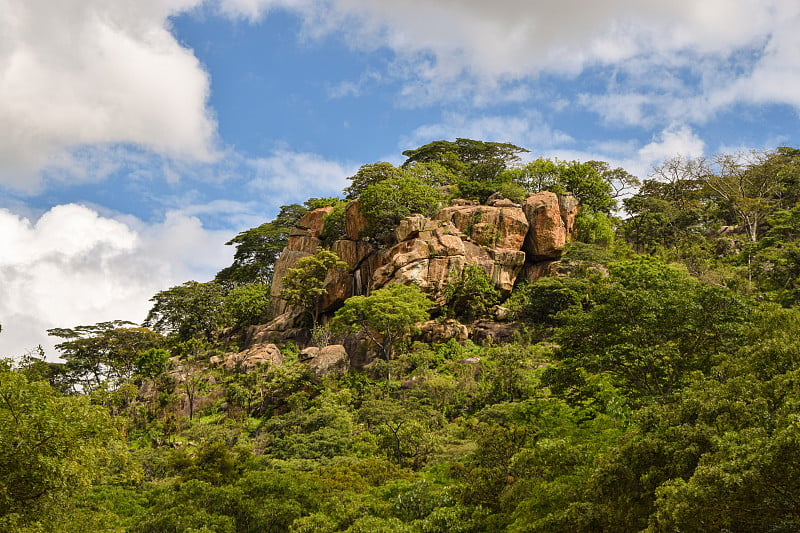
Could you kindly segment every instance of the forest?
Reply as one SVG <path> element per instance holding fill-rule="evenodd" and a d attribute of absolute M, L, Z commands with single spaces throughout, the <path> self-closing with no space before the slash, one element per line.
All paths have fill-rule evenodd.
<path fill-rule="evenodd" d="M 0 360 L 0 532 L 255 532 L 417 532 L 792 532 L 800 530 L 800 196 L 800 150 L 788 147 L 694 159 L 673 157 L 640 178 L 605 162 L 521 158 L 528 151 L 512 144 L 458 139 L 434 142 L 405 152 L 402 166 L 381 162 L 362 165 L 340 197 L 283 206 L 275 219 L 237 234 L 230 242 L 234 261 L 209 281 L 190 281 L 154 294 L 150 313 L 140 325 L 122 320 L 50 329 L 59 342 L 56 355 L 37 350 Z M 399 243 L 400 228 L 451 206 L 519 206 L 544 191 L 575 198 L 579 206 L 565 244 L 542 264 L 547 274 L 505 282 L 476 263 L 445 272 L 440 287 L 395 282 L 335 298 L 330 280 L 351 268 L 335 244 L 352 233 L 351 212 L 364 219 L 357 236 L 376 258 Z M 283 269 L 300 221 L 320 217 L 319 246 Z M 244 357 L 266 325 L 284 321 L 267 355 Z M 481 238 L 501 239 L 499 228 L 483 223 Z M 472 220 L 470 246 L 485 250 Z"/>

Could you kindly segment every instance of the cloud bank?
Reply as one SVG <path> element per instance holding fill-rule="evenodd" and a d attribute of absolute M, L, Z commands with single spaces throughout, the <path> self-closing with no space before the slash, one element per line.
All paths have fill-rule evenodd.
<path fill-rule="evenodd" d="M 198 0 L 58 0 L 0 0 L 0 131 L 5 132 L 0 148 L 0 183 L 18 190 L 33 192 L 41 185 L 39 171 L 67 148 L 73 146 L 130 143 L 167 155 L 208 161 L 214 157 L 215 120 L 205 105 L 209 94 L 209 79 L 193 52 L 181 46 L 170 32 L 168 19 L 170 15 L 196 7 Z"/>
<path fill-rule="evenodd" d="M 68 204 L 54 207 L 35 220 L 22 217 L 0 208 L 0 313 L 0 357 L 20 356 L 40 343 L 49 348 L 54 341 L 46 336 L 45 329 L 57 327 L 70 327 L 107 320 L 120 319 L 136 322 L 143 320 L 150 306 L 148 299 L 157 292 L 190 279 L 206 281 L 220 268 L 230 262 L 232 250 L 224 245 L 232 233 L 204 229 L 198 218 L 179 212 L 170 212 L 161 223 L 148 225 L 130 217 L 119 219 L 103 216 L 94 210 L 80 205 Z M 48 356 L 52 359 L 53 352 L 48 349 Z"/>

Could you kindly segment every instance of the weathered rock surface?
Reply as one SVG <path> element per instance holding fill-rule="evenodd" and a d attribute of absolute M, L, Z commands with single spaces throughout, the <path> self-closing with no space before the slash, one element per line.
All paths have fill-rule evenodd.
<path fill-rule="evenodd" d="M 435 215 L 436 220 L 447 220 L 478 245 L 493 248 L 520 250 L 528 232 L 529 224 L 522 209 L 518 207 L 478 206 L 453 206 L 445 208 Z"/>
<path fill-rule="evenodd" d="M 466 325 L 462 324 L 452 319 L 448 319 L 442 322 L 431 320 L 420 325 L 420 331 L 419 336 L 424 342 L 431 343 L 441 343 L 446 342 L 450 339 L 454 339 L 459 342 L 463 342 L 467 340 L 469 335 L 469 331 Z"/>
<path fill-rule="evenodd" d="M 453 274 L 460 274 L 466 264 L 475 264 L 481 267 L 501 291 L 510 292 L 520 275 L 532 282 L 551 271 L 550 262 L 560 257 L 565 245 L 571 238 L 579 206 L 573 196 L 541 192 L 528 197 L 521 207 L 499 196 L 492 198 L 492 205 L 478 205 L 472 200 L 457 199 L 430 219 L 420 215 L 413 215 L 402 220 L 395 230 L 395 246 L 382 250 L 360 237 L 367 224 L 356 200 L 348 205 L 345 215 L 346 239 L 336 241 L 330 248 L 349 265 L 345 272 L 331 273 L 326 281 L 328 292 L 319 304 L 323 313 L 334 311 L 349 297 L 368 293 L 392 283 L 414 283 L 435 300 L 441 301 L 443 290 Z M 272 286 L 273 312 L 280 315 L 286 311 L 286 304 L 279 297 L 283 278 L 299 259 L 313 254 L 319 244 L 325 216 L 332 208 L 323 208 L 308 212 L 291 232 L 288 245 L 276 263 Z M 277 331 L 283 336 L 293 329 L 291 325 L 284 324 L 272 328 L 273 339 Z"/>
<path fill-rule="evenodd" d="M 340 375 L 347 373 L 349 369 L 349 356 L 343 345 L 329 345 L 322 348 L 318 348 L 316 354 L 308 360 L 304 361 L 314 372 L 317 377 L 322 377 L 333 374 Z"/>
<path fill-rule="evenodd" d="M 559 258 L 566 243 L 568 235 L 565 224 L 561 216 L 561 210 L 558 197 L 555 193 L 545 191 L 529 196 L 526 200 L 523 208 L 530 225 L 524 244 L 524 250 L 531 261 L 538 261 Z"/>
<path fill-rule="evenodd" d="M 223 366 L 226 371 L 231 372 L 237 370 L 244 372 L 251 372 L 261 365 L 269 364 L 275 366 L 280 366 L 283 362 L 283 357 L 278 347 L 274 344 L 254 344 L 247 349 L 241 352 L 227 354 L 224 361 Z"/>
<path fill-rule="evenodd" d="M 517 330 L 517 325 L 513 323 L 500 323 L 487 320 L 480 320 L 472 324 L 470 338 L 475 342 L 479 344 L 494 343 L 504 343 L 513 341 L 515 331 Z"/>

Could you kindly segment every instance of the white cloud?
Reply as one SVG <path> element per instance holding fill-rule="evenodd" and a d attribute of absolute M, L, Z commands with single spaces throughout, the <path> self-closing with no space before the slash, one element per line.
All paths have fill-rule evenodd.
<path fill-rule="evenodd" d="M 59 0 L 0 0 L 0 102 L 0 131 L 6 132 L 0 147 L 0 183 L 23 191 L 35 191 L 40 185 L 39 170 L 59 157 L 66 148 L 83 145 L 135 144 L 172 157 L 182 157 L 208 161 L 214 157 L 213 148 L 216 124 L 206 106 L 209 90 L 208 76 L 191 50 L 184 49 L 169 32 L 169 15 L 197 7 L 203 0 Z"/>
<path fill-rule="evenodd" d="M 116 219 L 99 215 L 96 211 L 80 205 L 68 204 L 54 207 L 35 220 L 24 218 L 0 208 L 0 308 L 0 356 L 20 356 L 40 343 L 46 346 L 49 356 L 54 357 L 51 347 L 54 341 L 45 334 L 47 328 L 92 324 L 104 320 L 122 319 L 137 322 L 143 320 L 150 306 L 149 299 L 156 292 L 191 279 L 206 281 L 230 261 L 232 251 L 223 244 L 231 237 L 231 232 L 207 231 L 196 217 L 177 212 L 169 213 L 163 222 L 149 225 L 130 217 Z"/>
<path fill-rule="evenodd" d="M 540 75 L 549 74 L 570 78 L 595 67 L 609 68 L 624 75 L 598 90 L 610 96 L 592 107 L 606 118 L 637 125 L 667 124 L 682 120 L 706 120 L 709 116 L 735 102 L 786 103 L 800 108 L 800 72 L 796 58 L 800 48 L 800 5 L 794 0 L 633 0 L 534 2 L 527 0 L 460 0 L 384 2 L 369 0 L 219 0 L 224 11 L 255 19 L 276 7 L 295 10 L 305 21 L 306 36 L 341 35 L 355 49 L 391 48 L 397 57 L 392 74 L 406 84 L 400 94 L 405 105 L 463 98 L 477 105 L 527 98 Z M 631 112 L 620 106 L 631 103 L 635 104 Z"/>
<path fill-rule="evenodd" d="M 473 116 L 457 113 L 446 113 L 440 122 L 421 126 L 416 129 L 407 137 L 401 140 L 402 150 L 411 149 L 435 140 L 444 139 L 467 138 L 498 142 L 509 142 L 535 152 L 555 146 L 573 143 L 573 139 L 567 133 L 552 129 L 539 113 L 531 110 L 524 114 L 511 116 L 495 115 Z"/>
<path fill-rule="evenodd" d="M 347 176 L 353 176 L 359 165 L 347 165 L 325 159 L 315 154 L 278 150 L 268 157 L 252 159 L 247 161 L 248 166 L 255 172 L 255 178 L 250 181 L 248 187 L 267 196 L 272 204 L 302 201 L 310 196 L 341 196 L 343 188 L 348 185 Z"/>

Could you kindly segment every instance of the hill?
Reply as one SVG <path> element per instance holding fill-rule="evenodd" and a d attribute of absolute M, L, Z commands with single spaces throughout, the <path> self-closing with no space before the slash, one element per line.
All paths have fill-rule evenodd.
<path fill-rule="evenodd" d="M 793 531 L 800 528 L 798 479 L 800 323 L 798 300 L 800 224 L 800 151 L 793 149 L 719 156 L 714 161 L 671 159 L 642 181 L 603 162 L 519 161 L 522 147 L 459 139 L 435 142 L 408 152 L 402 167 L 381 162 L 362 166 L 341 198 L 316 198 L 283 208 L 276 219 L 236 235 L 234 262 L 209 282 L 191 281 L 158 293 L 143 327 L 118 321 L 54 330 L 65 365 L 49 364 L 37 353 L 0 371 L 0 529 L 11 531 L 429 532 L 542 531 Z"/>

